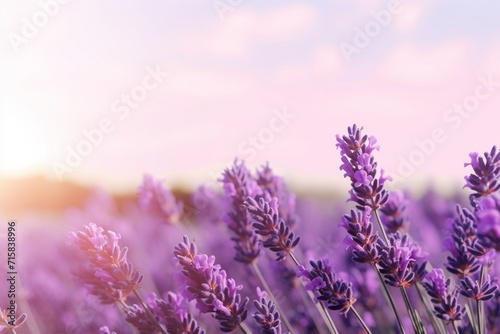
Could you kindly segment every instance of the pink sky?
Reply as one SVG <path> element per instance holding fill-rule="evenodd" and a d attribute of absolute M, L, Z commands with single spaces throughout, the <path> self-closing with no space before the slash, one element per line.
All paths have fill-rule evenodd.
<path fill-rule="evenodd" d="M 95 184 L 114 190 L 134 189 L 146 171 L 164 179 L 170 184 L 196 185 L 201 182 L 210 182 L 237 156 L 247 159 L 249 165 L 255 167 L 267 161 L 299 186 L 331 189 L 347 186 L 339 169 L 339 153 L 335 149 L 335 133 L 346 133 L 346 126 L 356 123 L 378 138 L 381 148 L 377 156 L 380 165 L 402 181 L 415 184 L 429 178 L 461 184 L 467 170 L 462 167 L 471 151 L 484 151 L 499 143 L 498 112 L 500 105 L 500 27 L 495 16 L 499 9 L 497 4 L 458 4 L 452 1 L 402 1 L 394 13 L 389 12 L 389 2 L 377 1 L 362 5 L 314 1 L 242 2 L 219 14 L 213 4 L 230 2 L 152 1 L 145 4 L 133 1 L 107 2 L 72 0 L 63 5 L 54 0 L 5 2 L 1 3 L 0 114 L 0 175 L 23 176 L 40 173 L 52 178 Z M 67 164 L 68 152 L 79 148 L 90 150 L 74 167 Z M 87 148 L 85 132 L 102 126 L 109 132 L 93 138 L 96 143 Z M 128 106 L 123 96 L 136 94 Z M 36 33 L 25 26 L 37 23 Z M 286 111 L 290 116 L 286 119 L 278 118 Z M 346 57 L 346 44 L 353 54 Z"/>

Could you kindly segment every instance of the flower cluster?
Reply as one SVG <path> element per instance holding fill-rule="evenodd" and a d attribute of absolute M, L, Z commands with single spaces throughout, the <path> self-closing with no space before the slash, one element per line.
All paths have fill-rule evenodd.
<path fill-rule="evenodd" d="M 175 198 L 170 190 L 163 185 L 161 181 L 154 179 L 150 174 L 144 175 L 143 184 L 138 188 L 139 200 L 139 204 L 142 209 L 150 213 L 154 216 L 168 224 L 173 224 L 178 223 L 183 211 L 183 204 L 180 202 L 176 202 Z"/>
<path fill-rule="evenodd" d="M 178 260 L 183 269 L 183 273 L 186 278 L 185 283 L 188 289 L 191 299 L 196 299 L 198 309 L 204 313 L 211 313 L 219 321 L 221 331 L 226 332 L 231 332 L 240 326 L 247 316 L 247 310 L 246 306 L 249 300 L 248 297 L 243 300 L 238 291 L 242 290 L 242 285 L 237 285 L 233 279 L 227 278 L 226 272 L 221 269 L 220 265 L 215 264 L 215 257 L 202 254 L 198 254 L 196 245 L 190 241 L 188 237 L 184 236 L 183 241 L 175 247 L 174 255 Z"/>
<path fill-rule="evenodd" d="M 27 319 L 27 315 L 26 313 L 22 313 L 17 319 L 12 320 L 10 310 L 8 309 L 4 310 L 0 308 L 0 334 L 12 332 L 15 333 L 15 330 L 19 328 L 25 323 Z"/>
<path fill-rule="evenodd" d="M 496 193 L 485 197 L 478 201 L 477 211 L 474 213 L 477 220 L 477 236 L 481 244 L 488 248 L 493 248 L 497 251 L 500 251 L 500 193 Z"/>
<path fill-rule="evenodd" d="M 292 229 L 298 224 L 298 216 L 296 213 L 296 198 L 295 194 L 289 192 L 285 183 L 282 177 L 275 175 L 268 163 L 267 164 L 257 171 L 257 176 L 256 181 L 263 191 L 267 193 L 269 198 L 276 197 L 280 204 L 278 208 L 278 214 L 284 221 L 286 225 Z"/>
<path fill-rule="evenodd" d="M 482 283 L 482 284 L 477 280 L 474 281 L 471 277 L 464 277 L 460 282 L 459 293 L 468 298 L 476 300 L 487 301 L 493 298 L 495 294 L 498 289 L 497 285 L 491 282 L 489 274 Z"/>
<path fill-rule="evenodd" d="M 255 197 L 262 194 L 262 190 L 254 179 L 249 171 L 242 162 L 235 161 L 232 167 L 225 170 L 223 176 L 220 180 L 223 184 L 223 188 L 226 196 L 230 201 L 231 209 L 228 214 L 223 217 L 223 219 L 235 236 L 231 239 L 235 242 L 236 253 L 235 260 L 244 263 L 250 263 L 256 260 L 260 253 L 261 244 L 258 236 L 252 226 L 253 221 L 248 212 L 244 206 L 244 201 L 249 197 Z"/>
<path fill-rule="evenodd" d="M 377 247 L 381 255 L 379 263 L 380 271 L 384 276 L 386 284 L 396 287 L 408 287 L 422 280 L 427 273 L 425 269 L 426 262 L 418 264 L 419 261 L 425 258 L 425 254 L 423 254 L 420 247 L 414 244 L 411 238 L 408 234 L 402 234 L 398 232 L 389 236 L 389 242 L 387 245 L 383 240 L 379 239 L 379 243 Z"/>
<path fill-rule="evenodd" d="M 169 291 L 166 296 L 165 300 L 157 297 L 156 294 L 152 293 L 148 296 L 148 305 L 161 324 L 165 325 L 168 333 L 175 334 L 205 334 L 205 330 L 200 327 L 192 314 L 187 311 L 187 304 L 183 296 Z"/>
<path fill-rule="evenodd" d="M 264 237 L 263 246 L 276 253 L 277 257 L 276 261 L 280 261 L 286 258 L 298 244 L 301 238 L 296 236 L 278 215 L 278 207 L 277 198 L 274 198 L 267 203 L 262 197 L 257 201 L 251 197 L 248 197 L 245 205 L 252 216 L 257 222 L 252 225 L 256 229 L 256 233 Z"/>
<path fill-rule="evenodd" d="M 273 301 L 269 300 L 266 292 L 259 289 L 261 288 L 257 288 L 258 299 L 254 301 L 254 305 L 257 310 L 253 315 L 254 319 L 259 325 L 259 334 L 281 334 L 281 322 L 279 313 Z"/>
<path fill-rule="evenodd" d="M 299 276 L 304 278 L 307 282 L 306 288 L 314 293 L 317 300 L 325 303 L 328 308 L 332 310 L 340 311 L 341 314 L 346 315 L 356 301 L 356 298 L 353 297 L 352 284 L 345 281 L 338 277 L 333 269 L 330 265 L 328 259 L 316 261 L 310 261 L 312 269 L 308 270 L 302 266 L 299 267 Z"/>
<path fill-rule="evenodd" d="M 93 266 L 95 279 L 85 282 L 94 286 L 93 292 L 97 294 L 104 302 L 116 302 L 124 300 L 129 294 L 140 287 L 140 284 L 144 276 L 134 269 L 133 265 L 127 262 L 127 247 L 121 248 L 118 243 L 121 238 L 119 234 L 109 230 L 104 233 L 104 229 L 93 223 L 89 223 L 89 225 L 85 226 L 83 231 L 69 233 L 70 244 L 71 243 L 76 245 L 87 254 L 89 259 Z"/>
<path fill-rule="evenodd" d="M 388 201 L 380 209 L 382 216 L 381 218 L 385 228 L 386 228 L 388 233 L 403 232 L 407 232 L 409 225 L 409 221 L 406 209 L 408 202 L 402 193 L 397 191 L 392 191 L 389 196 Z"/>
<path fill-rule="evenodd" d="M 429 273 L 428 273 L 423 284 L 434 305 L 434 312 L 436 316 L 448 322 L 460 321 L 464 317 L 465 309 L 458 302 L 458 290 L 456 289 L 450 292 L 450 279 L 446 280 L 442 269 L 434 269 Z"/>
<path fill-rule="evenodd" d="M 353 249 L 352 253 L 353 255 L 352 260 L 359 263 L 375 264 L 379 262 L 380 256 L 377 246 L 379 239 L 378 235 L 373 233 L 373 226 L 370 220 L 371 214 L 371 207 L 365 207 L 364 211 L 359 211 L 351 210 L 350 215 L 344 215 L 342 218 L 342 222 L 341 226 L 347 230 L 348 236 L 343 240 L 347 245 Z"/>
<path fill-rule="evenodd" d="M 376 209 L 384 205 L 387 201 L 389 196 L 387 191 L 383 188 L 386 181 L 391 180 L 391 178 L 384 175 L 384 170 L 382 169 L 379 177 L 377 174 L 377 164 L 372 154 L 373 150 L 379 150 L 379 145 L 376 144 L 376 138 L 372 136 L 362 135 L 362 129 L 354 125 L 348 128 L 348 135 L 341 136 L 337 134 L 337 148 L 341 148 L 341 156 L 342 164 L 340 169 L 345 171 L 344 177 L 348 177 L 351 181 L 350 199 L 356 203 L 359 210 L 363 210 L 367 206 Z"/>
<path fill-rule="evenodd" d="M 484 158 L 480 157 L 478 153 L 476 152 L 470 154 L 470 163 L 465 163 L 464 166 L 471 166 L 474 172 L 468 176 L 465 176 L 466 183 L 465 187 L 468 187 L 475 192 L 470 195 L 471 203 L 475 207 L 477 198 L 486 196 L 500 190 L 500 184 L 499 180 L 500 176 L 500 152 L 494 145 L 490 152 L 484 152 Z"/>
<path fill-rule="evenodd" d="M 451 220 L 452 235 L 444 239 L 444 247 L 452 254 L 447 257 L 448 261 L 446 267 L 448 271 L 460 278 L 468 276 L 476 272 L 480 269 L 480 264 L 477 257 L 472 250 L 473 248 L 478 249 L 476 234 L 477 225 L 475 217 L 470 211 L 457 205 L 456 210 L 456 217 Z"/>

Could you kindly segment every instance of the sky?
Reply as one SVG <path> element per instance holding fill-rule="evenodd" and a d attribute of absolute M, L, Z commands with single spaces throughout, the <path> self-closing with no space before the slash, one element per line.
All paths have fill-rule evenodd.
<path fill-rule="evenodd" d="M 376 155 L 379 165 L 395 178 L 396 185 L 432 182 L 462 185 L 469 153 L 486 151 L 499 144 L 500 70 L 500 3 L 495 1 L 255 1 L 234 0 L 172 1 L 5 0 L 0 3 L 0 176 L 17 178 L 38 174 L 57 181 L 71 181 L 117 191 L 135 189 L 146 172 L 163 179 L 169 184 L 193 187 L 204 182 L 214 183 L 224 168 L 238 157 L 254 168 L 266 163 L 299 187 L 329 189 L 348 186 L 341 178 L 339 151 L 335 147 L 335 134 L 344 134 L 352 123 L 364 127 L 364 132 L 377 138 L 381 148 Z"/>

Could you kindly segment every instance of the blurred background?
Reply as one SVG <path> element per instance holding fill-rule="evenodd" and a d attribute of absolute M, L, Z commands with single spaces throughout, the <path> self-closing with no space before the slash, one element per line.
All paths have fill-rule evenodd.
<path fill-rule="evenodd" d="M 239 156 L 253 169 L 267 162 L 297 190 L 346 190 L 349 183 L 341 179 L 339 152 L 335 148 L 335 134 L 343 134 L 353 122 L 365 128 L 365 133 L 376 136 L 382 148 L 377 157 L 380 165 L 395 178 L 394 187 L 438 184 L 438 188 L 461 187 L 469 152 L 488 150 L 499 141 L 497 113 L 500 102 L 500 3 L 491 1 L 468 2 L 446 1 L 260 1 L 227 0 L 195 1 L 112 1 L 46 0 L 38 1 L 6 0 L 0 4 L 1 51 L 0 68 L 0 174 L 3 211 L 13 207 L 13 196 L 26 201 L 33 193 L 39 202 L 51 197 L 59 204 L 79 189 L 97 186 L 114 193 L 134 193 L 145 172 L 163 179 L 171 186 L 191 189 L 202 183 L 215 183 L 222 170 Z"/>

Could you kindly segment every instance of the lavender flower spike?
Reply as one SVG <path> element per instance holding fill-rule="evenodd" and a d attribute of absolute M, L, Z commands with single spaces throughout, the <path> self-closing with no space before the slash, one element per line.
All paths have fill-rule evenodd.
<path fill-rule="evenodd" d="M 348 136 L 343 136 L 337 135 L 337 148 L 341 148 L 341 156 L 342 164 L 340 169 L 345 171 L 344 176 L 350 179 L 352 189 L 350 190 L 351 200 L 357 203 L 357 208 L 362 211 L 367 205 L 375 210 L 384 205 L 388 199 L 388 193 L 384 188 L 384 183 L 392 178 L 385 176 L 382 169 L 379 177 L 377 174 L 377 165 L 371 152 L 380 148 L 376 143 L 376 138 L 372 136 L 368 137 L 367 135 L 362 136 L 361 131 L 364 128 L 359 128 L 355 125 L 348 127 Z"/>
<path fill-rule="evenodd" d="M 254 301 L 254 305 L 257 310 L 253 316 L 256 321 L 260 326 L 259 333 L 262 334 L 282 334 L 280 316 L 275 305 L 272 301 L 267 299 L 267 293 L 257 288 L 257 292 L 259 299 Z"/>
<path fill-rule="evenodd" d="M 328 260 L 324 259 L 316 262 L 312 261 L 310 263 L 313 269 L 307 271 L 303 266 L 299 266 L 299 277 L 303 277 L 307 282 L 306 289 L 312 291 L 318 302 L 323 301 L 330 310 L 338 310 L 341 314 L 346 315 L 356 301 L 356 298 L 353 297 L 352 288 L 352 284 L 346 282 L 337 276 L 333 269 L 329 264 Z"/>
<path fill-rule="evenodd" d="M 117 242 L 122 238 L 119 234 L 109 230 L 105 233 L 102 228 L 93 223 L 89 223 L 89 225 L 84 227 L 84 231 L 74 232 L 69 233 L 70 242 L 79 246 L 81 250 L 85 251 L 94 267 L 95 277 L 106 283 L 112 289 L 98 289 L 97 291 L 112 293 L 109 298 L 114 299 L 118 294 L 123 300 L 133 291 L 139 288 L 140 284 L 143 279 L 143 275 L 134 270 L 133 266 L 129 264 L 126 257 L 128 249 L 127 247 L 121 248 Z M 119 294 L 116 293 L 112 290 L 119 290 Z"/>
<path fill-rule="evenodd" d="M 146 174 L 144 177 L 143 184 L 138 188 L 139 200 L 139 204 L 142 209 L 151 213 L 158 218 L 159 218 L 168 224 L 174 224 L 178 222 L 183 212 L 183 203 L 175 201 L 175 198 L 170 189 L 166 188 L 161 182 L 156 180 L 150 175 Z"/>
<path fill-rule="evenodd" d="M 260 253 L 261 247 L 259 239 L 252 226 L 254 222 L 250 215 L 244 206 L 244 202 L 249 196 L 254 197 L 261 194 L 262 191 L 245 166 L 243 162 L 235 161 L 232 167 L 225 170 L 222 177 L 219 181 L 223 183 L 223 187 L 226 197 L 230 202 L 232 209 L 228 214 L 223 217 L 223 220 L 235 235 L 232 239 L 235 243 L 236 254 L 235 260 L 247 264 L 256 261 Z"/>
<path fill-rule="evenodd" d="M 347 230 L 348 236 L 344 239 L 344 243 L 353 248 L 352 254 L 353 254 L 352 260 L 359 263 L 375 264 L 379 262 L 380 256 L 376 247 L 379 239 L 378 235 L 373 233 L 373 226 L 370 220 L 371 214 L 371 207 L 365 207 L 364 211 L 359 211 L 351 210 L 350 215 L 344 215 L 342 218 L 342 222 L 341 226 Z"/>
<path fill-rule="evenodd" d="M 409 287 L 426 275 L 425 266 L 425 262 L 422 266 L 417 265 L 417 261 L 424 259 L 425 255 L 417 245 L 415 245 L 409 235 L 397 232 L 389 236 L 389 243 L 387 244 L 383 241 L 379 239 L 378 250 L 381 255 L 379 264 L 380 268 L 380 272 L 385 276 L 385 283 L 394 287 Z"/>
<path fill-rule="evenodd" d="M 434 305 L 434 312 L 437 317 L 446 321 L 447 322 L 452 322 L 461 320 L 464 316 L 465 312 L 463 307 L 458 304 L 458 290 L 454 289 L 450 294 L 449 289 L 450 279 L 445 281 L 444 272 L 440 269 L 433 269 L 425 278 L 423 285 L 431 299 L 431 300 Z"/>
<path fill-rule="evenodd" d="M 187 236 L 184 236 L 183 241 L 175 247 L 174 254 L 183 268 L 183 273 L 186 278 L 186 285 L 188 289 L 187 298 L 191 300 L 195 299 L 199 310 L 204 313 L 210 313 L 220 322 L 220 330 L 224 332 L 230 332 L 240 327 L 247 316 L 247 311 L 246 306 L 249 300 L 247 296 L 243 301 L 239 292 L 244 287 L 237 285 L 233 279 L 228 279 L 225 271 L 221 269 L 220 265 L 215 264 L 215 257 L 202 254 L 198 254 L 195 244 L 191 242 Z"/>
<path fill-rule="evenodd" d="M 471 160 L 470 163 L 465 163 L 464 166 L 472 166 L 474 172 L 468 176 L 465 177 L 466 183 L 465 187 L 468 187 L 475 192 L 471 195 L 471 202 L 474 203 L 474 199 L 488 195 L 500 190 L 500 184 L 499 180 L 500 176 L 500 151 L 494 145 L 490 152 L 485 152 L 484 157 L 479 157 L 478 153 L 474 152 L 469 155 Z"/>
<path fill-rule="evenodd" d="M 460 282 L 459 292 L 464 296 L 476 300 L 487 301 L 493 298 L 495 294 L 498 289 L 497 285 L 492 283 L 489 275 L 488 275 L 482 285 L 479 285 L 479 282 L 473 280 L 469 277 L 464 277 Z"/>
<path fill-rule="evenodd" d="M 14 332 L 14 330 L 18 328 L 23 325 L 27 318 L 27 314 L 26 313 L 22 313 L 17 319 L 13 320 L 11 318 L 9 314 L 9 310 L 8 309 L 2 310 L 4 309 L 0 309 L 0 333 L 7 333 L 11 331 Z"/>
<path fill-rule="evenodd" d="M 165 325 L 169 334 L 205 334 L 205 330 L 200 327 L 197 322 L 187 309 L 188 306 L 185 300 L 181 294 L 176 294 L 172 292 L 168 292 L 165 300 L 157 298 L 156 294 L 152 293 L 148 296 L 148 304 L 161 323 Z"/>
<path fill-rule="evenodd" d="M 277 257 L 276 261 L 280 261 L 286 258 L 298 244 L 300 240 L 300 237 L 295 237 L 294 233 L 290 231 L 290 229 L 278 215 L 278 207 L 277 198 L 273 198 L 271 201 L 267 202 L 262 198 L 257 201 L 251 197 L 248 197 L 245 205 L 252 216 L 257 222 L 253 224 L 257 234 L 262 235 L 264 238 L 263 246 L 276 253 Z"/>

